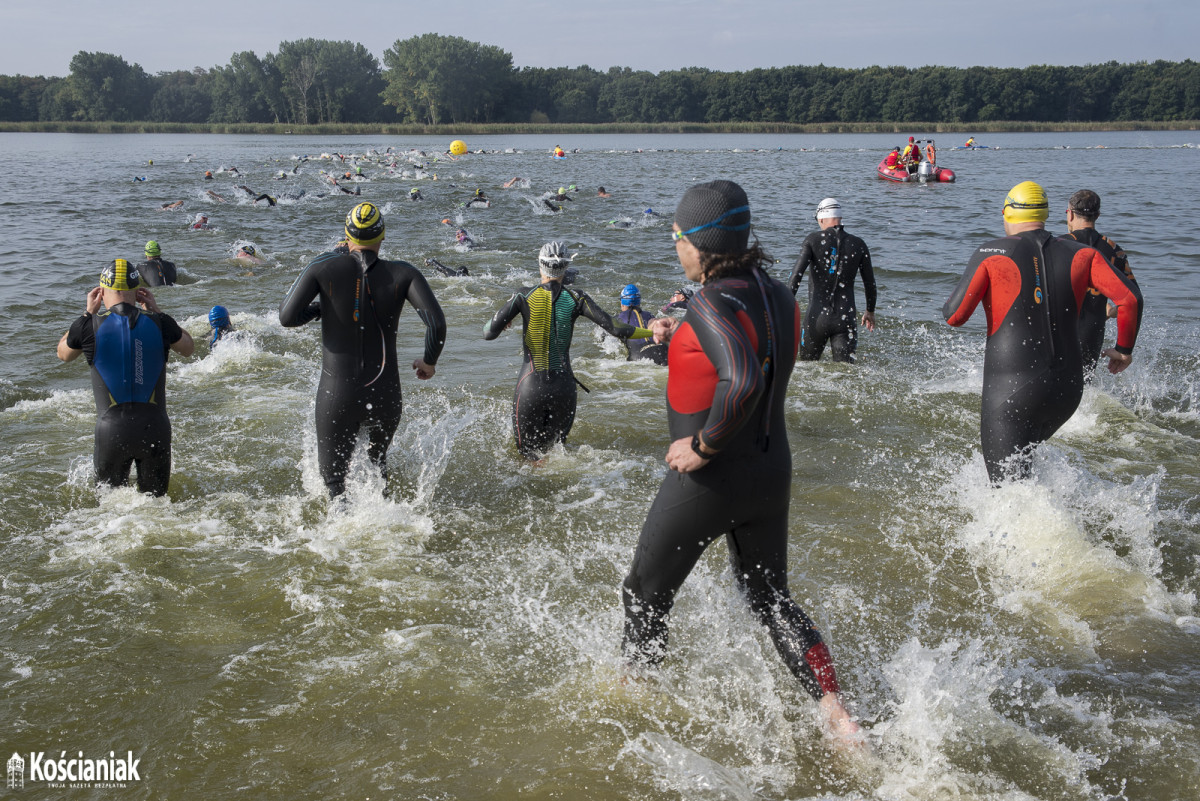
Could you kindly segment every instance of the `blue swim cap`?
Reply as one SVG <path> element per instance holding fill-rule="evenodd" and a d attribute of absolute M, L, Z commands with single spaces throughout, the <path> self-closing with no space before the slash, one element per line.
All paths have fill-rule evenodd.
<path fill-rule="evenodd" d="M 210 326 L 215 329 L 226 327 L 230 325 L 230 321 L 228 311 L 224 306 L 216 305 L 209 311 L 208 319 Z"/>
<path fill-rule="evenodd" d="M 640 305 L 641 298 L 639 289 L 636 285 L 631 283 L 626 285 L 621 292 L 620 299 L 622 305 L 632 306 L 636 306 Z"/>

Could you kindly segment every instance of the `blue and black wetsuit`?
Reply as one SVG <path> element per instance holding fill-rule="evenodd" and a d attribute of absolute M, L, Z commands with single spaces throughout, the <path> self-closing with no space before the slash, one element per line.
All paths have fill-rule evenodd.
<path fill-rule="evenodd" d="M 408 262 L 381 260 L 374 251 L 357 251 L 345 254 L 324 253 L 305 268 L 279 306 L 280 322 L 286 327 L 296 327 L 318 318 L 322 324 L 323 361 L 316 402 L 316 431 L 320 472 L 331 496 L 343 493 L 347 470 L 360 429 L 367 429 L 369 457 L 386 478 L 386 453 L 402 414 L 402 400 L 396 351 L 397 324 L 405 302 L 411 303 L 425 324 L 424 362 L 435 365 L 445 343 L 446 325 L 443 313 L 423 274 Z"/>
<path fill-rule="evenodd" d="M 1031 471 L 1032 447 L 1053 435 L 1077 408 L 1083 392 L 1083 362 L 1078 335 L 1078 311 L 1088 290 L 1094 288 L 1118 306 L 1117 352 L 1131 354 L 1140 325 L 1142 306 L 1140 290 L 1119 270 L 1110 265 L 1097 250 L 1039 229 L 990 241 L 976 250 L 956 289 L 943 306 L 943 315 L 951 326 L 963 325 L 982 302 L 986 312 L 988 336 L 985 350 L 981 418 L 981 443 L 990 481 L 997 483 L 1009 477 L 1027 477 Z"/>
<path fill-rule="evenodd" d="M 138 490 L 160 496 L 166 494 L 171 471 L 171 425 L 167 414 L 165 396 L 165 368 L 171 346 L 182 338 L 182 328 L 167 314 L 142 311 L 132 304 L 119 303 L 106 316 L 87 314 L 77 319 L 68 331 L 66 342 L 69 347 L 83 351 L 90 367 L 97 413 L 94 450 L 94 467 L 98 481 L 119 487 L 127 483 L 131 466 L 136 465 Z"/>
<path fill-rule="evenodd" d="M 718 453 L 694 473 L 667 473 L 648 513 L 624 587 L 624 653 L 632 660 L 656 665 L 663 658 L 667 643 L 667 618 L 677 592 L 705 549 L 723 534 L 728 545 L 733 572 L 758 620 L 767 628 L 786 665 L 815 699 L 839 690 L 832 660 L 815 625 L 789 595 L 787 576 L 788 517 L 792 479 L 790 447 L 784 418 L 785 396 L 797 354 L 800 332 L 797 302 L 784 285 L 759 271 L 709 282 L 693 299 L 670 344 L 667 406 L 671 441 L 699 436 L 704 445 Z"/>
<path fill-rule="evenodd" d="M 625 343 L 628 354 L 627 361 L 642 360 L 649 360 L 659 365 L 667 365 L 668 343 L 655 343 L 650 339 L 627 339 Z M 653 318 L 650 314 L 639 307 L 632 307 L 618 313 L 617 320 L 637 328 L 647 328 L 649 323 Z"/>
<path fill-rule="evenodd" d="M 536 458 L 557 442 L 565 442 L 573 425 L 577 401 L 577 383 L 571 367 L 569 351 L 576 319 L 583 315 L 607 332 L 622 339 L 651 336 L 651 332 L 631 325 L 616 322 L 584 292 L 564 287 L 560 281 L 548 281 L 536 287 L 525 287 L 510 297 L 485 327 L 484 340 L 494 340 L 519 314 L 523 319 L 523 339 L 524 361 L 514 394 L 513 425 L 518 450 L 526 458 Z"/>
<path fill-rule="evenodd" d="M 1093 372 L 1102 352 L 1107 320 L 1107 299 L 1095 289 L 1089 289 L 1085 295 L 1079 311 L 1078 330 L 1085 377 Z M 1066 235 L 1072 239 L 1096 250 L 1111 264 L 1125 275 L 1133 283 L 1137 284 L 1125 253 L 1113 240 L 1098 233 L 1094 228 L 1084 227 Z"/>
<path fill-rule="evenodd" d="M 857 340 L 857 314 L 854 293 L 855 276 L 861 272 L 868 313 L 875 311 L 877 293 L 869 249 L 861 238 L 845 232 L 842 225 L 814 232 L 803 241 L 801 254 L 793 270 L 789 285 L 794 295 L 805 272 L 811 266 L 809 282 L 809 303 L 804 317 L 801 359 L 806 360 L 819 360 L 826 345 L 830 344 L 833 361 L 853 363 Z"/>
<path fill-rule="evenodd" d="M 169 286 L 177 283 L 177 271 L 175 263 L 159 258 L 152 258 L 137 265 L 137 269 L 144 284 L 150 286 Z"/>

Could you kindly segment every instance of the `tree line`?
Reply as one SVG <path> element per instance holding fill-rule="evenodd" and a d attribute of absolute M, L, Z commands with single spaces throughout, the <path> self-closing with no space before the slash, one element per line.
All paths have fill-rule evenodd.
<path fill-rule="evenodd" d="M 588 67 L 514 68 L 511 54 L 497 47 L 432 33 L 396 41 L 380 61 L 359 43 L 310 39 L 281 42 L 276 53 L 237 52 L 226 65 L 150 74 L 116 54 L 80 51 L 72 58 L 68 77 L 0 76 L 0 122 L 72 121 L 109 122 L 326 124 L 331 123 L 408 123 L 428 125 L 463 123 L 841 123 L 938 121 L 947 123 L 1176 121 L 1200 119 L 1200 64 L 1191 60 L 1016 68 L 878 67 L 847 69 L 817 65 L 721 72 L 697 67 L 654 73 L 617 67 L 602 71 Z"/>

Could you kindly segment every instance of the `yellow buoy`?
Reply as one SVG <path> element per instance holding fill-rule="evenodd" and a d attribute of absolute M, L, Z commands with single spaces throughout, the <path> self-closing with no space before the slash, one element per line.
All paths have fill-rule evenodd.
<path fill-rule="evenodd" d="M 466 154 L 468 150 L 466 143 L 461 140 L 453 140 L 450 145 L 449 151 L 452 155 L 459 156 Z"/>

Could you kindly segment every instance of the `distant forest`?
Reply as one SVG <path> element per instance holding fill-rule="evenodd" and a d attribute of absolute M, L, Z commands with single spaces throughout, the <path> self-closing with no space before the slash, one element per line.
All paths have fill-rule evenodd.
<path fill-rule="evenodd" d="M 359 43 L 311 39 L 281 42 L 276 53 L 235 52 L 227 65 L 149 74 L 115 54 L 81 51 L 72 58 L 68 77 L 0 76 L 0 122 L 76 121 L 80 122 L 237 123 L 315 124 L 336 123 L 406 123 L 424 125 L 479 123 L 569 124 L 672 123 L 845 123 L 937 121 L 946 123 L 1179 121 L 1200 119 L 1200 64 L 1194 61 L 1070 66 L 1033 66 L 1025 68 L 871 67 L 862 70 L 802 65 L 727 73 L 696 67 L 657 73 L 614 67 L 602 72 L 589 67 L 515 68 L 508 51 L 456 37 L 428 34 L 396 41 L 380 61 Z"/>

